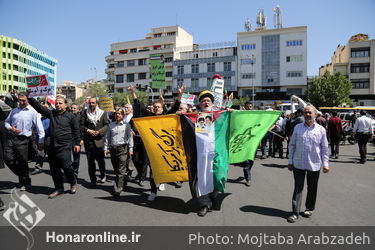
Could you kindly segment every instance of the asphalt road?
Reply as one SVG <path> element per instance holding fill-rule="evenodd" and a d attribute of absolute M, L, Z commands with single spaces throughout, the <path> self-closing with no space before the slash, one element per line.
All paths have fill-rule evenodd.
<path fill-rule="evenodd" d="M 181 189 L 177 189 L 172 185 L 166 185 L 166 190 L 158 193 L 158 197 L 152 202 L 147 201 L 147 196 L 151 190 L 147 181 L 145 188 L 131 182 L 119 200 L 113 199 L 110 193 L 113 183 L 108 182 L 93 189 L 88 188 L 88 174 L 86 157 L 82 153 L 81 158 L 79 188 L 75 195 L 67 193 L 53 200 L 46 198 L 53 190 L 52 178 L 47 170 L 44 173 L 32 176 L 32 189 L 25 194 L 47 215 L 38 225 L 43 226 L 296 226 L 375 226 L 374 210 L 375 204 L 375 147 L 372 143 L 368 147 L 368 160 L 366 164 L 356 164 L 359 158 L 358 145 L 345 145 L 341 147 L 340 158 L 330 162 L 331 171 L 327 174 L 321 173 L 320 177 L 316 210 L 311 218 L 301 218 L 294 224 L 287 223 L 286 218 L 290 215 L 293 186 L 292 172 L 287 169 L 287 159 L 272 158 L 262 159 L 256 159 L 252 172 L 253 178 L 251 187 L 247 187 L 237 178 L 243 176 L 241 167 L 230 166 L 226 193 L 221 195 L 222 201 L 219 211 L 211 211 L 204 217 L 198 217 L 196 213 L 198 206 L 191 198 L 188 184 L 184 183 Z M 10 191 L 16 185 L 18 180 L 9 169 L 0 169 L 0 196 L 7 205 L 11 202 Z M 106 162 L 110 181 L 114 179 L 113 169 L 108 158 Z M 8 222 L 1 215 L 0 220 L 0 226 L 9 226 Z M 65 188 L 67 192 L 70 185 L 66 184 Z M 44 167 L 48 170 L 48 162 Z"/>

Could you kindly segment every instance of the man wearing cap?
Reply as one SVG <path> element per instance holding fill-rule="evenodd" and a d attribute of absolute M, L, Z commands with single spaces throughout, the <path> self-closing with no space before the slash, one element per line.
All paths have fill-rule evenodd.
<path fill-rule="evenodd" d="M 216 199 L 219 192 L 220 191 L 214 190 L 209 194 L 203 195 L 198 197 L 197 200 L 200 206 L 200 208 L 197 212 L 198 216 L 204 217 L 207 213 L 211 208 Z M 198 100 L 199 102 L 198 107 L 198 111 L 201 112 L 209 112 L 213 111 L 213 107 L 214 97 L 211 91 L 206 90 L 201 92 L 198 96 Z"/>

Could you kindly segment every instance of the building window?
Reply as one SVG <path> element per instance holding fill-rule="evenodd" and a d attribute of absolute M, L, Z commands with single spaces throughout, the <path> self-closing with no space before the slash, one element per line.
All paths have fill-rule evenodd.
<path fill-rule="evenodd" d="M 124 67 L 124 61 L 119 61 L 116 63 L 116 67 L 119 68 Z"/>
<path fill-rule="evenodd" d="M 368 47 L 364 48 L 352 48 L 351 51 L 351 57 L 369 57 L 370 53 L 370 48 Z"/>
<path fill-rule="evenodd" d="M 177 85 L 179 88 L 182 84 L 183 86 L 183 79 L 179 79 L 181 78 L 177 79 Z"/>
<path fill-rule="evenodd" d="M 351 73 L 362 73 L 369 72 L 369 63 L 360 63 L 356 64 L 351 64 Z"/>
<path fill-rule="evenodd" d="M 124 81 L 124 75 L 116 75 L 116 83 L 123 83 Z"/>
<path fill-rule="evenodd" d="M 184 65 L 178 65 L 177 68 L 177 74 L 184 74 Z"/>
<path fill-rule="evenodd" d="M 229 77 L 224 77 L 224 81 L 226 86 L 231 85 L 232 85 L 232 79 L 231 81 L 232 77 L 228 76 Z"/>
<path fill-rule="evenodd" d="M 218 52 L 213 52 L 212 56 L 215 57 L 217 57 L 218 56 Z"/>
<path fill-rule="evenodd" d="M 137 52 L 137 48 L 132 48 L 131 50 L 130 48 L 130 53 L 136 53 Z"/>
<path fill-rule="evenodd" d="M 138 73 L 138 80 L 141 80 L 146 79 L 146 73 Z"/>
<path fill-rule="evenodd" d="M 192 78 L 191 81 L 191 88 L 198 88 L 199 86 L 199 78 Z"/>
<path fill-rule="evenodd" d="M 146 65 L 147 63 L 147 59 L 145 58 L 143 59 L 138 59 L 138 63 L 139 67 L 141 65 Z"/>
<path fill-rule="evenodd" d="M 212 82 L 212 78 L 207 78 L 207 88 Z"/>
<path fill-rule="evenodd" d="M 301 46 L 303 45 L 303 41 L 301 40 L 289 40 L 291 41 L 286 41 L 286 45 L 287 47 L 294 46 Z"/>
<path fill-rule="evenodd" d="M 244 79 L 255 79 L 256 77 L 256 73 L 254 72 L 255 73 L 241 74 L 241 78 Z"/>
<path fill-rule="evenodd" d="M 291 56 L 286 56 L 286 62 L 302 62 L 303 60 L 303 56 L 301 55 L 293 55 Z"/>
<path fill-rule="evenodd" d="M 154 36 L 154 38 L 161 37 L 162 35 L 162 33 L 155 33 Z"/>
<path fill-rule="evenodd" d="M 298 96 L 302 95 L 302 88 L 287 88 L 286 93 L 288 95 L 298 95 Z"/>
<path fill-rule="evenodd" d="M 369 88 L 369 81 L 370 83 L 369 79 L 351 79 L 351 84 L 352 82 L 353 89 L 360 89 Z"/>
<path fill-rule="evenodd" d="M 168 77 L 172 77 L 172 72 L 165 72 L 167 78 Z"/>
<path fill-rule="evenodd" d="M 224 71 L 231 71 L 231 62 L 224 62 Z"/>
<path fill-rule="evenodd" d="M 165 57 L 164 60 L 165 63 L 172 62 L 173 61 L 173 57 Z"/>
<path fill-rule="evenodd" d="M 256 48 L 256 44 L 242 44 L 241 46 L 241 50 L 255 50 Z"/>
<path fill-rule="evenodd" d="M 251 64 L 252 63 L 252 59 L 241 59 L 240 63 L 242 64 L 240 65 L 244 65 Z M 255 59 L 254 62 L 255 64 Z"/>
<path fill-rule="evenodd" d="M 286 77 L 290 77 L 294 78 L 298 77 L 302 77 L 303 73 L 302 71 L 289 71 L 286 73 Z"/>
<path fill-rule="evenodd" d="M 191 72 L 194 73 L 199 73 L 199 64 L 192 64 L 191 67 Z"/>
<path fill-rule="evenodd" d="M 199 55 L 198 54 L 194 54 L 194 56 L 193 57 L 197 59 L 198 57 L 199 59 Z"/>
<path fill-rule="evenodd" d="M 207 72 L 215 72 L 215 63 L 207 63 Z"/>
<path fill-rule="evenodd" d="M 166 36 L 175 36 L 176 34 L 176 32 L 168 32 L 167 31 Z"/>
<path fill-rule="evenodd" d="M 134 82 L 135 78 L 134 74 L 127 74 L 127 82 Z"/>
<path fill-rule="evenodd" d="M 135 66 L 135 60 L 128 60 L 127 62 L 127 66 L 130 67 Z"/>

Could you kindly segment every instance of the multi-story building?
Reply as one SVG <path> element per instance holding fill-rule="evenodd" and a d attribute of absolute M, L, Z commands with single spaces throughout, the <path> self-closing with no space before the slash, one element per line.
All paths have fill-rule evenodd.
<path fill-rule="evenodd" d="M 180 54 L 180 58 L 174 61 L 173 66 L 173 92 L 177 93 L 180 85 L 184 84 L 189 92 L 196 94 L 204 90 L 211 88 L 213 76 L 216 74 L 220 74 L 225 81 L 225 90 L 230 91 L 236 91 L 236 79 L 237 57 L 237 47 L 199 49 L 199 45 L 195 45 L 193 51 L 183 52 Z M 234 41 L 231 45 L 235 45 Z"/>
<path fill-rule="evenodd" d="M 78 85 L 71 81 L 64 81 L 61 83 L 62 84 L 57 86 L 57 94 L 61 94 L 66 96 L 67 99 L 69 99 L 74 102 L 77 98 L 83 96 L 84 89 L 80 87 L 78 87 Z"/>
<path fill-rule="evenodd" d="M 54 93 L 56 93 L 57 73 L 57 60 L 51 57 L 37 49 L 17 39 L 0 35 L 0 93 L 5 93 L 9 91 L 9 89 L 17 89 L 20 91 L 25 91 L 27 87 L 26 82 L 26 77 L 29 76 L 40 75 L 47 74 L 49 82 Z"/>
<path fill-rule="evenodd" d="M 179 26 L 168 26 L 170 27 L 153 28 L 152 32 L 146 35 L 145 39 L 111 44 L 110 56 L 106 56 L 107 67 L 105 71 L 107 78 L 106 84 L 111 92 L 122 92 L 130 85 L 136 85 L 145 88 L 151 89 L 151 75 L 150 60 L 153 55 L 161 55 L 163 59 L 165 69 L 165 74 L 166 90 L 169 92 L 164 95 L 172 96 L 172 67 L 173 60 L 178 59 L 180 51 L 192 49 L 193 43 L 193 37 L 187 32 Z M 155 95 L 158 95 L 159 90 L 154 89 Z"/>
<path fill-rule="evenodd" d="M 327 71 L 332 74 L 339 72 L 348 77 L 352 84 L 352 91 L 350 98 L 354 99 L 354 104 L 360 106 L 371 106 L 375 105 L 375 40 L 369 40 L 368 35 L 362 34 L 358 34 L 351 37 L 347 45 L 339 45 L 331 58 L 331 63 L 325 65 L 319 68 L 319 75 L 322 76 Z"/>
<path fill-rule="evenodd" d="M 237 33 L 238 53 L 237 73 L 238 83 L 237 89 L 240 96 L 252 96 L 254 87 L 255 106 L 263 106 L 267 104 L 272 104 L 276 101 L 288 100 L 292 94 L 304 97 L 307 87 L 307 26 L 296 27 L 269 29 L 258 29 L 254 31 L 240 32 Z"/>

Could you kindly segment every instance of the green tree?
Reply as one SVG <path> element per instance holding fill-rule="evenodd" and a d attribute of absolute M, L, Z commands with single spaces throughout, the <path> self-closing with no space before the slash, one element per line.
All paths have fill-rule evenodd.
<path fill-rule="evenodd" d="M 233 99 L 233 105 L 240 105 L 242 108 L 245 104 L 245 102 L 250 101 L 250 97 L 248 96 L 244 96 L 242 97 L 238 98 L 240 99 Z"/>
<path fill-rule="evenodd" d="M 81 96 L 77 98 L 74 103 L 79 104 L 77 105 L 82 105 L 86 100 L 86 96 Z"/>
<path fill-rule="evenodd" d="M 119 104 L 117 105 L 123 106 L 128 103 L 128 99 L 129 100 L 131 104 L 133 101 L 131 96 L 129 92 L 115 92 L 113 99 L 114 103 L 115 104 Z M 148 96 L 146 92 L 144 91 L 136 91 L 137 99 L 141 102 L 143 102 L 146 106 L 148 103 Z"/>
<path fill-rule="evenodd" d="M 308 87 L 307 95 L 308 101 L 317 107 L 330 107 L 339 106 L 345 103 L 351 105 L 353 101 L 349 98 L 352 88 L 352 84 L 345 76 L 338 72 L 332 76 L 327 70 L 322 77 L 317 78 L 313 79 L 312 84 Z"/>
<path fill-rule="evenodd" d="M 93 84 L 90 87 L 89 91 L 89 95 L 92 97 L 97 97 L 97 98 L 101 96 L 108 95 L 108 88 L 104 85 L 101 84 L 97 82 Z"/>

